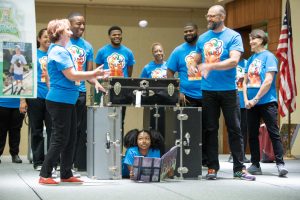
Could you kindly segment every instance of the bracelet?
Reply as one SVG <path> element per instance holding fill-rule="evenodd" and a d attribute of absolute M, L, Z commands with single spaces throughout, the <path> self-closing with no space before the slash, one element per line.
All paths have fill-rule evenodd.
<path fill-rule="evenodd" d="M 256 98 L 252 100 L 255 102 L 256 103 L 260 100 Z"/>

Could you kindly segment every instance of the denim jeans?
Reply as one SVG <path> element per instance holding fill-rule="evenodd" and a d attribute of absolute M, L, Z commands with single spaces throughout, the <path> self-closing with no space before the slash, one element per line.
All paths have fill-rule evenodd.
<path fill-rule="evenodd" d="M 277 119 L 278 115 L 278 107 L 277 102 L 272 102 L 264 104 L 255 106 L 247 111 L 247 119 L 249 135 L 249 143 L 251 154 L 251 162 L 259 167 L 260 157 L 259 134 L 260 121 L 262 118 L 266 125 L 270 138 L 272 142 L 273 150 L 274 151 L 276 164 L 284 164 L 283 157 L 283 146 L 281 140 Z"/>
<path fill-rule="evenodd" d="M 52 121 L 52 131 L 51 136 L 50 145 L 41 170 L 40 172 L 40 176 L 46 178 L 51 177 L 52 170 L 60 156 L 60 170 L 61 178 L 64 179 L 70 178 L 73 175 L 71 170 L 73 161 L 73 157 L 75 141 L 77 125 L 75 105 L 50 101 L 46 100 L 46 105 L 51 117 Z"/>
<path fill-rule="evenodd" d="M 42 164 L 44 160 L 44 156 L 46 152 L 44 152 L 44 140 L 43 133 L 44 123 L 46 127 L 47 139 L 47 150 L 48 148 L 50 143 L 51 133 L 51 118 L 49 112 L 47 111 L 46 106 L 45 99 L 38 98 L 36 99 L 27 99 L 28 109 L 29 122 L 31 131 L 31 146 L 33 157 L 33 162 L 34 166 L 41 165 L 43 165 Z"/>
<path fill-rule="evenodd" d="M 207 165 L 209 169 L 214 169 L 218 171 L 220 167 L 219 163 L 218 154 L 218 133 L 219 125 L 220 111 L 222 110 L 227 128 L 229 144 L 233 159 L 233 172 L 240 171 L 244 168 L 243 161 L 244 152 L 243 137 L 241 133 L 240 122 L 240 110 L 238 93 L 235 89 L 230 91 L 203 91 L 203 129 L 206 135 L 206 143 L 208 161 Z"/>

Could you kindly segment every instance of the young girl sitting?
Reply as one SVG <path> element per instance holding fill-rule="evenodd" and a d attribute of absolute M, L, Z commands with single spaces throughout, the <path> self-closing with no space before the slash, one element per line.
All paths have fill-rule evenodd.
<path fill-rule="evenodd" d="M 132 173 L 134 158 L 134 156 L 140 156 L 158 158 L 161 156 L 160 153 L 160 149 L 162 148 L 163 144 L 163 138 L 160 133 L 154 130 L 142 130 L 134 129 L 132 130 L 131 130 L 125 135 L 124 140 L 124 145 L 127 149 L 125 156 L 122 163 L 122 174 L 123 178 L 128 178 L 133 176 L 133 171 Z"/>

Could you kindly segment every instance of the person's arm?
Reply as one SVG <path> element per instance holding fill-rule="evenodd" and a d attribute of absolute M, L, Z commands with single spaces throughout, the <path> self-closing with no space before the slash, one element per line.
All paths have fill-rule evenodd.
<path fill-rule="evenodd" d="M 102 76 L 104 75 L 104 71 L 101 66 L 92 71 L 88 71 L 84 72 L 80 71 L 76 71 L 73 67 L 70 67 L 62 71 L 65 77 L 66 77 L 70 80 L 75 81 L 87 80 L 89 79 L 96 78 L 98 76 Z"/>
<path fill-rule="evenodd" d="M 258 92 L 254 98 L 250 100 L 249 99 L 249 104 L 250 108 L 255 106 L 259 101 L 269 90 L 273 81 L 275 74 L 275 72 L 266 72 L 266 74 L 265 79 L 260 88 Z"/>
<path fill-rule="evenodd" d="M 248 110 L 250 107 L 249 102 L 247 94 L 247 89 L 248 75 L 249 74 L 245 73 L 243 83 L 243 94 L 245 106 Z"/>
<path fill-rule="evenodd" d="M 167 78 L 174 78 L 174 74 L 176 73 L 168 68 L 167 71 Z"/>
<path fill-rule="evenodd" d="M 128 66 L 127 70 L 128 72 L 128 77 L 131 77 L 132 76 L 133 66 Z"/>
<path fill-rule="evenodd" d="M 20 105 L 19 109 L 20 113 L 21 113 L 25 114 L 27 111 L 28 106 L 26 102 L 26 99 L 22 98 L 20 98 Z"/>
<path fill-rule="evenodd" d="M 241 56 L 241 52 L 236 50 L 232 50 L 231 52 L 230 50 L 230 54 L 228 59 L 219 62 L 213 63 L 202 63 L 200 64 L 200 68 L 202 72 L 202 75 L 206 78 L 208 74 L 211 70 L 225 70 L 229 69 L 234 68 L 236 67 L 239 61 Z"/>

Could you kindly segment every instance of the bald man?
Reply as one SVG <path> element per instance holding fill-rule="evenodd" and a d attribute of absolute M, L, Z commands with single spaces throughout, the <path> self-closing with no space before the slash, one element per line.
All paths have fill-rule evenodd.
<path fill-rule="evenodd" d="M 206 135 L 207 155 L 208 163 L 207 161 L 208 171 L 206 179 L 210 180 L 216 180 L 218 171 L 220 167 L 218 156 L 218 133 L 220 112 L 221 108 L 224 116 L 228 132 L 229 143 L 233 158 L 233 177 L 245 180 L 255 180 L 255 177 L 247 172 L 243 163 L 243 157 L 244 153 L 243 146 L 243 138 L 240 127 L 240 118 L 239 101 L 236 83 L 236 67 L 244 50 L 242 40 L 240 34 L 226 27 L 224 23 L 226 16 L 226 12 L 224 8 L 218 4 L 209 8 L 206 18 L 208 23 L 207 27 L 209 30 L 201 35 L 198 40 L 196 46 L 196 58 L 200 68 L 202 76 L 202 83 L 201 83 L 203 98 L 203 125 L 203 130 Z"/>

